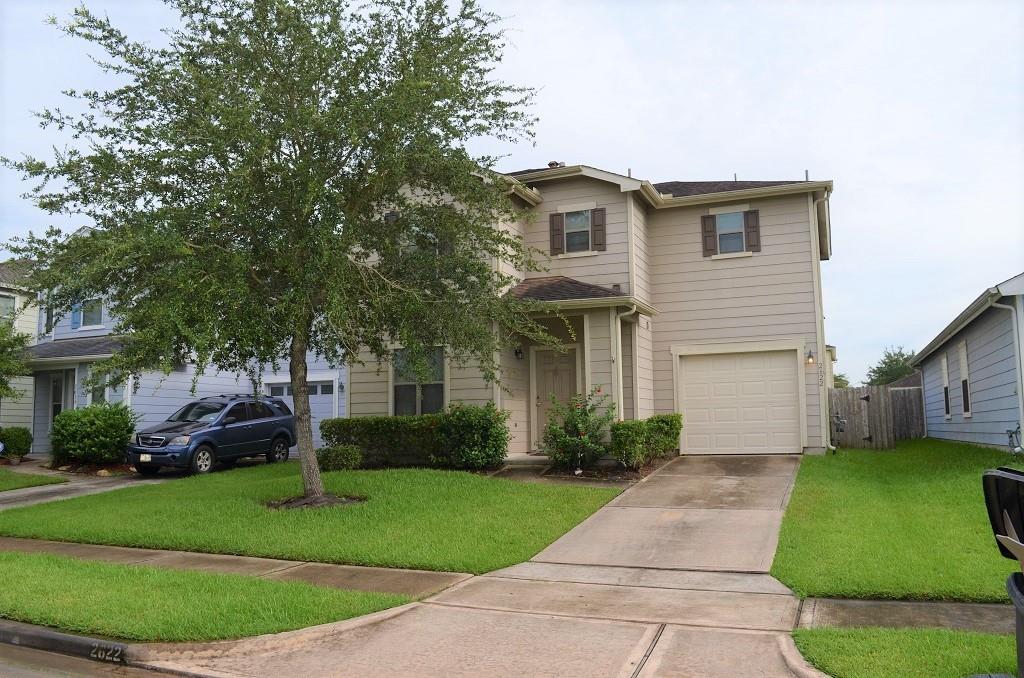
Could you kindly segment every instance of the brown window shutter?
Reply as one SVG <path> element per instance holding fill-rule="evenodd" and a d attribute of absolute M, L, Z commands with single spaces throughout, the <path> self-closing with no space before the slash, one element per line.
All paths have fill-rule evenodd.
<path fill-rule="evenodd" d="M 564 254 L 564 228 L 565 218 L 563 213 L 551 213 L 549 220 L 550 242 L 550 255 Z"/>
<path fill-rule="evenodd" d="M 606 251 L 606 212 L 605 208 L 597 208 L 591 210 L 591 249 L 597 251 Z"/>
<path fill-rule="evenodd" d="M 714 215 L 703 215 L 701 218 L 702 232 L 702 242 L 703 256 L 706 257 L 712 256 L 718 253 L 717 240 L 716 221 Z"/>
<path fill-rule="evenodd" d="M 759 215 L 758 210 L 749 210 L 744 212 L 744 225 L 746 250 L 752 252 L 760 252 L 761 248 L 759 219 Z"/>

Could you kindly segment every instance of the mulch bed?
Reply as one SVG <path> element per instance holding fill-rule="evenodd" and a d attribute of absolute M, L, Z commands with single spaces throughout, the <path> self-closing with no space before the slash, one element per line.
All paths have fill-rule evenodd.
<path fill-rule="evenodd" d="M 266 502 L 266 506 L 272 509 L 319 508 L 337 506 L 341 506 L 365 502 L 368 498 L 357 496 L 339 496 L 328 494 L 316 497 L 293 497 Z"/>
<path fill-rule="evenodd" d="M 130 465 L 121 463 L 123 464 L 72 464 L 55 466 L 53 465 L 47 466 L 52 470 L 58 470 L 64 472 L 86 475 L 101 476 L 129 475 L 135 472 L 134 467 Z M 106 471 L 106 473 L 99 473 L 102 471 Z"/>
<path fill-rule="evenodd" d="M 635 482 L 644 478 L 656 471 L 676 458 L 675 456 L 658 458 L 637 470 L 628 469 L 615 465 L 600 465 L 582 469 L 580 474 L 575 474 L 573 469 L 552 467 L 542 474 L 547 477 L 571 480 L 576 479 L 590 479 L 599 480 Z"/>

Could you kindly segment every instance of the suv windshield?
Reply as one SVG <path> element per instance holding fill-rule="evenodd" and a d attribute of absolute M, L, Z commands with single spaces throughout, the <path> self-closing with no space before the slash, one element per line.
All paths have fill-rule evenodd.
<path fill-rule="evenodd" d="M 213 402 L 194 402 L 185 406 L 169 417 L 167 421 L 192 422 L 206 422 L 213 421 L 224 408 L 226 404 Z"/>

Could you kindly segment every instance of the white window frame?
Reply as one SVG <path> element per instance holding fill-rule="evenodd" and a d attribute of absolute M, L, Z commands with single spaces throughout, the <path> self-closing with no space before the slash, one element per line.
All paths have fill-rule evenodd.
<path fill-rule="evenodd" d="M 970 386 L 969 375 L 968 357 L 966 341 L 964 340 L 959 342 L 958 347 L 958 352 L 960 384 L 960 388 L 962 403 L 962 416 L 966 419 L 972 418 L 973 399 Z M 966 390 L 966 401 L 963 397 Z"/>
<path fill-rule="evenodd" d="M 441 350 L 442 366 L 442 411 L 446 410 L 449 406 L 450 386 L 450 367 L 447 353 L 443 348 L 437 347 Z M 395 404 L 394 390 L 396 385 L 407 385 L 411 382 L 396 382 L 394 359 L 389 361 L 388 378 L 388 410 L 389 416 L 400 416 L 395 414 Z M 417 384 L 417 395 L 416 402 L 417 410 L 416 415 L 422 414 L 422 392 L 421 387 L 425 384 Z M 391 351 L 405 350 L 403 346 L 393 345 Z M 439 382 L 424 382 L 428 384 L 435 384 Z"/>
<path fill-rule="evenodd" d="M 103 310 L 104 306 L 102 298 L 94 298 L 83 301 L 80 306 L 81 318 L 81 324 L 75 331 L 102 329 L 104 326 L 102 322 Z M 85 319 L 85 307 L 92 302 L 95 302 L 99 304 L 99 322 L 95 324 L 86 324 Z"/>
<path fill-rule="evenodd" d="M 307 383 L 315 383 L 332 382 L 334 390 L 332 408 L 332 417 L 339 417 L 339 396 L 346 391 L 344 384 L 340 382 L 337 371 L 327 370 L 312 370 L 307 375 Z M 270 397 L 285 397 L 289 395 L 288 390 L 291 386 L 290 378 L 284 378 L 273 376 L 271 378 L 263 380 L 263 384 L 264 394 Z M 270 391 L 273 386 L 279 386 L 283 387 L 285 391 L 285 395 L 281 396 L 272 396 Z"/>
<path fill-rule="evenodd" d="M 593 252 L 593 241 L 592 208 L 586 208 L 582 209 L 573 209 L 563 213 L 563 252 L 565 256 L 581 255 L 582 254 Z M 573 231 L 573 233 L 586 232 L 587 236 L 587 247 L 584 249 L 570 251 L 568 247 L 568 236 L 569 232 L 568 224 L 569 222 L 568 215 L 572 213 L 585 213 L 587 218 L 587 226 L 585 230 L 581 230 Z"/>
<path fill-rule="evenodd" d="M 729 258 L 748 255 L 749 252 L 747 248 L 746 237 L 745 217 L 743 211 L 728 211 L 714 214 L 715 218 L 716 244 L 717 252 L 716 256 L 720 258 Z M 719 219 L 723 216 L 731 215 L 733 214 L 739 215 L 740 221 L 740 227 L 739 234 L 741 235 L 742 243 L 741 249 L 735 251 L 723 252 L 720 238 L 722 234 L 719 229 Z M 735 232 L 731 232 L 728 234 L 735 234 Z"/>
<path fill-rule="evenodd" d="M 4 315 L 0 314 L 0 319 L 6 319 L 13 322 L 17 313 L 17 307 L 18 303 L 16 295 L 4 293 L 0 293 L 0 298 L 6 299 L 10 299 L 12 303 L 11 311 L 9 315 Z"/>
<path fill-rule="evenodd" d="M 949 387 L 948 356 L 944 353 L 941 357 L 941 371 L 943 390 L 943 397 L 944 417 L 947 421 L 951 419 L 951 405 Z"/>

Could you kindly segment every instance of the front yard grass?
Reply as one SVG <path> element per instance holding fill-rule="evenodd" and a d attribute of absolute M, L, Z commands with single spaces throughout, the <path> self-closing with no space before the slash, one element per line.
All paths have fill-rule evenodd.
<path fill-rule="evenodd" d="M 302 628 L 363 615 L 409 602 L 405 596 L 316 587 L 305 583 L 272 581 L 250 577 L 87 561 L 61 556 L 0 552 L 0 566 L 5 582 L 0 588 L 0 617 L 57 628 L 71 632 L 129 640 L 177 642 L 238 638 Z"/>
<path fill-rule="evenodd" d="M 1004 583 L 1017 564 L 1001 557 L 988 524 L 980 476 L 985 469 L 1017 464 L 1006 452 L 970 445 L 925 439 L 905 441 L 892 451 L 849 450 L 834 455 L 804 457 L 783 523 L 772 574 L 802 596 L 861 598 L 956 600 L 982 602 L 1008 602 Z"/>
<path fill-rule="evenodd" d="M 0 512 L 0 534 L 10 536 L 350 564 L 481 573 L 527 560 L 614 497 L 619 491 L 600 488 L 529 484 L 459 472 L 413 469 L 324 473 L 325 489 L 332 494 L 367 497 L 366 502 L 329 508 L 273 510 L 265 502 L 302 494 L 298 464 L 277 464 L 217 473 Z"/>
<path fill-rule="evenodd" d="M 10 490 L 43 485 L 67 482 L 64 478 L 37 474 L 22 473 L 14 472 L 4 468 L 0 468 L 0 492 Z"/>
<path fill-rule="evenodd" d="M 803 656 L 819 669 L 836 678 L 889 678 L 893 676 L 904 678 L 961 678 L 967 675 L 1016 674 L 1016 652 L 1014 636 L 973 633 L 936 629 L 892 629 L 870 628 L 844 629 L 823 628 L 794 631 L 795 641 Z"/>

